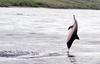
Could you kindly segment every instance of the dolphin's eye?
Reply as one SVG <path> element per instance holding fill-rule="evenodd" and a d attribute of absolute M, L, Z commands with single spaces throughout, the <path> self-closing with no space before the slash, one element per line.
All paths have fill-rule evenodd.
<path fill-rule="evenodd" d="M 68 30 L 74 27 L 73 26 L 73 25 L 69 27 Z"/>

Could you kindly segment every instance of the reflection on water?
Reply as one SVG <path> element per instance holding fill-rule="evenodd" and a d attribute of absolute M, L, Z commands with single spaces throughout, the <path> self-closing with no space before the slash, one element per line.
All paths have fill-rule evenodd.
<path fill-rule="evenodd" d="M 69 57 L 70 62 L 73 64 L 78 64 L 75 58 L 76 57 Z"/>
<path fill-rule="evenodd" d="M 76 59 L 74 55 L 68 54 L 68 57 L 71 63 L 74 64 L 78 64 Z"/>

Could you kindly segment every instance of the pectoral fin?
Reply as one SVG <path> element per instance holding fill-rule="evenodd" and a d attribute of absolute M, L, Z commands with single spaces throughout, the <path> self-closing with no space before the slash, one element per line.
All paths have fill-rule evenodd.
<path fill-rule="evenodd" d="M 79 40 L 78 34 L 77 36 L 76 34 L 75 39 L 78 39 Z"/>
<path fill-rule="evenodd" d="M 68 30 L 74 27 L 73 26 L 73 25 L 69 27 Z"/>

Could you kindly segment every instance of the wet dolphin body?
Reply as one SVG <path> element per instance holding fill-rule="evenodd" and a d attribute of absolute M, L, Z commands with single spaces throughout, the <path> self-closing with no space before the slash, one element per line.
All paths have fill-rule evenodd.
<path fill-rule="evenodd" d="M 71 47 L 74 40 L 77 39 L 79 40 L 79 38 L 77 34 L 78 28 L 78 24 L 76 18 L 75 20 L 75 15 L 73 15 L 74 20 L 74 24 L 68 28 L 69 33 L 68 34 L 67 42 L 68 52 L 69 52 L 70 47 Z"/>

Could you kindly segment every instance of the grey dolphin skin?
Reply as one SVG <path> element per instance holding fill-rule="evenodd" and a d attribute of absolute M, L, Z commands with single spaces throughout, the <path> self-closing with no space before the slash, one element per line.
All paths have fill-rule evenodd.
<path fill-rule="evenodd" d="M 80 40 L 79 39 L 79 38 L 77 34 L 78 29 L 78 25 L 77 21 L 75 17 L 75 15 L 73 15 L 74 20 L 74 24 L 68 28 L 69 33 L 68 34 L 67 42 L 68 52 L 69 54 L 69 50 L 72 45 L 73 41 L 76 39 Z"/>

